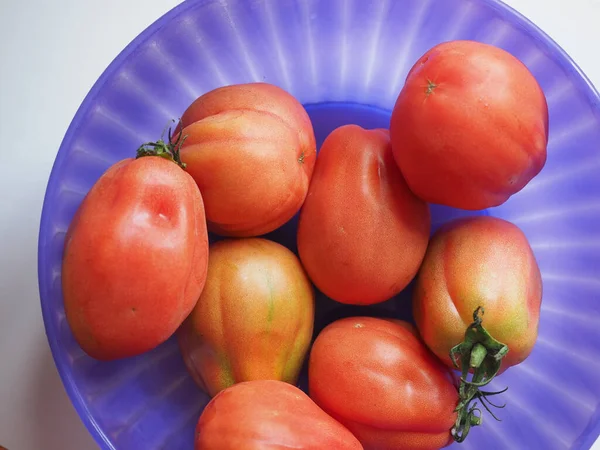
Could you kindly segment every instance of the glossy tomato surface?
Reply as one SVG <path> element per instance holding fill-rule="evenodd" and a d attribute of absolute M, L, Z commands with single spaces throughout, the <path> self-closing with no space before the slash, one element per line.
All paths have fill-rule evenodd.
<path fill-rule="evenodd" d="M 346 125 L 336 129 L 328 136 L 320 150 L 308 195 L 301 212 L 298 228 L 298 251 L 303 264 L 315 285 L 329 297 L 342 303 L 368 305 L 382 302 L 398 294 L 414 277 L 425 253 L 430 229 L 430 214 L 428 206 L 411 193 L 393 159 L 388 131 L 379 129 L 370 130 L 354 125 Z"/>
<path fill-rule="evenodd" d="M 207 280 L 205 288 L 189 318 L 178 333 L 179 343 L 188 370 L 200 387 L 211 396 L 237 382 L 265 379 L 281 380 L 291 383 L 296 383 L 312 338 L 314 315 L 314 290 L 297 257 L 289 250 L 280 244 L 261 238 L 247 238 L 238 240 L 228 239 L 211 245 Z"/>
<path fill-rule="evenodd" d="M 197 182 L 204 198 L 209 230 L 220 235 L 242 237 L 255 236 L 271 232 L 291 219 L 300 208 L 306 196 L 316 157 L 316 149 L 313 129 L 309 117 L 300 103 L 290 94 L 278 87 L 265 83 L 249 83 L 218 88 L 203 95 L 191 104 L 182 117 L 183 128 L 181 137 L 185 139 L 181 153 L 182 160 L 187 164 L 187 170 Z"/>
<path fill-rule="evenodd" d="M 452 368 L 452 363 L 449 356 L 451 348 L 463 341 L 466 328 L 473 322 L 473 312 L 480 306 L 484 308 L 483 325 L 492 337 L 508 346 L 509 350 L 502 362 L 501 371 L 521 362 L 530 354 L 537 338 L 539 318 L 542 296 L 542 282 L 539 268 L 528 241 L 520 229 L 512 223 L 494 217 L 480 216 L 452 221 L 440 228 L 433 237 L 418 276 L 413 294 L 414 319 L 424 340 L 432 351 Z"/>
<path fill-rule="evenodd" d="M 453 41 L 437 45 L 422 56 L 411 69 L 393 110 L 390 128 L 395 158 L 408 184 L 416 195 L 428 202 L 472 210 L 482 209 L 502 204 L 512 195 L 521 190 L 545 166 L 549 127 L 547 102 L 541 87 L 525 65 L 509 53 L 491 45 L 470 41 Z"/>
<path fill-rule="evenodd" d="M 441 364 L 417 337 L 414 327 L 406 322 L 368 317 L 354 317 L 336 321 L 325 328 L 318 336 L 311 351 L 309 363 L 309 393 L 315 402 L 354 433 L 366 450 L 436 450 L 451 443 L 450 430 L 456 419 L 454 411 L 458 401 L 456 386 L 449 370 Z"/>
<path fill-rule="evenodd" d="M 287 383 L 270 380 L 261 380 L 240 383 L 221 392 L 207 405 L 202 414 L 196 428 L 195 450 L 285 450 L 289 449 L 312 450 L 359 450 L 363 448 L 357 439 L 344 427 L 324 412 L 301 390 Z"/>
<path fill-rule="evenodd" d="M 140 354 L 153 348 L 167 340 L 177 329 L 193 308 L 204 286 L 207 271 L 208 249 L 207 231 L 202 198 L 192 178 L 173 162 L 156 156 L 122 160 L 108 169 L 87 194 L 70 226 L 66 237 L 62 270 L 62 282 L 66 316 L 76 340 L 89 355 L 98 359 L 117 359 Z"/>

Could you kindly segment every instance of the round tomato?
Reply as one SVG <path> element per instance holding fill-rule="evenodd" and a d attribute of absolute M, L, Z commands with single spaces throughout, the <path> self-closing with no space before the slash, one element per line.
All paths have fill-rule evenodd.
<path fill-rule="evenodd" d="M 206 279 L 208 252 L 208 239 L 202 197 L 193 179 L 173 162 L 158 156 L 146 156 L 138 159 L 126 159 L 110 167 L 95 184 L 86 196 L 70 226 L 66 237 L 62 270 L 62 284 L 66 317 L 76 339 L 86 353 L 95 358 L 107 360 L 137 355 L 153 348 L 165 341 L 172 335 L 192 310 L 203 288 Z"/>
<path fill-rule="evenodd" d="M 451 349 L 465 340 L 465 332 L 473 320 L 473 313 L 481 306 L 484 311 L 482 325 L 490 336 L 508 347 L 508 352 L 501 361 L 500 372 L 523 361 L 531 353 L 537 337 L 542 291 L 541 275 L 532 250 L 525 236 L 517 226 L 501 219 L 483 216 L 455 220 L 440 228 L 433 237 L 419 273 L 413 293 L 414 318 L 421 335 L 428 347 L 449 366 L 454 367 L 450 355 Z"/>
<path fill-rule="evenodd" d="M 367 317 L 341 319 L 326 327 L 318 336 L 311 351 L 309 362 L 309 390 L 311 398 L 325 411 L 349 429 L 360 441 L 366 450 L 434 450 L 448 445 L 452 440 L 450 432 L 456 418 L 454 411 L 458 402 L 458 394 L 451 372 L 435 358 L 416 336 L 414 328 L 405 322 Z"/>
<path fill-rule="evenodd" d="M 278 243 L 258 238 L 249 238 L 238 240 L 224 240 L 211 245 L 206 286 L 197 304 L 178 334 L 180 345 L 187 368 L 199 386 L 211 396 L 238 382 L 262 379 L 272 379 L 295 383 L 309 347 L 312 336 L 314 316 L 314 291 L 297 257 L 289 250 Z"/>
<path fill-rule="evenodd" d="M 300 214 L 297 239 L 299 255 L 311 279 L 324 294 L 342 303 L 367 305 L 384 301 L 400 292 L 414 277 L 425 253 L 430 232 L 430 215 L 428 206 L 411 193 L 393 160 L 388 131 L 381 130 L 367 130 L 355 125 L 347 125 L 334 130 L 327 138 L 321 148 L 307 198 Z"/>
<path fill-rule="evenodd" d="M 260 380 L 240 383 L 221 392 L 211 400 L 204 410 L 197 425 L 196 432 L 195 450 L 285 450 L 289 449 L 314 450 L 362 450 L 362 446 L 350 432 L 323 411 L 301 390 L 287 383 L 271 380 Z"/>
<path fill-rule="evenodd" d="M 545 166 L 548 135 L 548 110 L 544 93 L 534 77 L 520 61 L 505 51 L 496 47 L 471 41 L 454 41 L 441 44 L 431 49 L 417 62 L 409 73 L 393 110 L 390 129 L 395 158 L 411 190 L 425 201 L 470 210 L 482 209 L 502 204 L 512 195 L 521 190 Z"/>
<path fill-rule="evenodd" d="M 184 139 L 180 156 L 202 192 L 205 204 L 209 231 L 228 236 L 245 237 L 261 235 L 274 230 L 292 218 L 300 208 L 305 198 L 312 173 L 316 156 L 315 138 L 310 119 L 301 104 L 292 96 L 278 87 L 263 83 L 253 83 L 223 87 L 212 91 L 197 99 L 182 115 L 183 130 L 174 137 Z"/>

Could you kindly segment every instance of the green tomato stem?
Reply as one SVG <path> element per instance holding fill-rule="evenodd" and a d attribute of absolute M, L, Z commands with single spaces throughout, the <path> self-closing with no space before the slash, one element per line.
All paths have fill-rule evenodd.
<path fill-rule="evenodd" d="M 168 139 L 166 143 L 163 139 L 166 129 L 163 132 L 160 139 L 155 142 L 150 142 L 142 144 L 136 151 L 136 159 L 147 156 L 156 156 L 164 158 L 177 164 L 184 170 L 187 165 L 181 161 L 180 152 L 182 146 L 187 136 L 182 136 L 183 126 L 180 126 L 180 130 L 174 143 L 172 141 L 171 129 L 167 126 L 168 130 Z"/>
<path fill-rule="evenodd" d="M 473 347 L 470 357 L 470 368 L 477 368 L 481 366 L 481 364 L 487 355 L 487 350 L 485 346 L 480 343 L 476 343 Z"/>
<path fill-rule="evenodd" d="M 465 333 L 464 341 L 452 348 L 450 352 L 451 359 L 456 368 L 461 370 L 461 376 L 459 388 L 459 401 L 455 410 L 457 417 L 455 424 L 450 433 L 456 442 L 463 442 L 467 436 L 471 427 L 480 425 L 482 421 L 481 411 L 477 406 L 478 399 L 484 407 L 495 419 L 499 420 L 489 407 L 502 408 L 506 405 L 499 406 L 491 402 L 487 397 L 500 394 L 506 390 L 495 392 L 482 391 L 480 388 L 490 383 L 500 370 L 502 360 L 508 352 L 508 346 L 494 339 L 482 325 L 484 309 L 478 306 L 473 315 L 473 323 L 469 325 Z M 468 381 L 469 371 L 473 371 L 472 379 Z"/>

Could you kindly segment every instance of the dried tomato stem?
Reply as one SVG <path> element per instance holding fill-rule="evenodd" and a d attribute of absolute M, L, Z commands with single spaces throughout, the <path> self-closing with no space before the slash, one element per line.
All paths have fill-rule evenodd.
<path fill-rule="evenodd" d="M 163 132 L 160 139 L 155 142 L 150 142 L 142 144 L 136 151 L 136 159 L 147 156 L 158 156 L 169 160 L 177 164 L 184 170 L 187 165 L 181 161 L 180 152 L 182 146 L 187 136 L 182 136 L 183 128 L 181 125 L 175 142 L 172 142 L 171 135 L 171 128 L 167 126 L 168 130 L 168 140 L 166 143 L 163 139 L 166 129 Z"/>
<path fill-rule="evenodd" d="M 489 407 L 502 408 L 506 405 L 497 406 L 486 398 L 506 391 L 494 392 L 483 391 L 479 389 L 489 383 L 497 374 L 500 368 L 502 360 L 508 352 L 508 346 L 494 339 L 482 325 L 484 309 L 478 306 L 473 315 L 474 322 L 466 329 L 464 341 L 451 349 L 450 356 L 456 368 L 461 370 L 461 376 L 459 388 L 459 402 L 455 410 L 458 414 L 456 422 L 451 431 L 454 441 L 463 442 L 469 433 L 470 427 L 482 424 L 481 411 L 477 406 L 478 399 L 485 408 L 496 420 L 498 420 Z M 468 381 L 469 371 L 473 372 L 472 378 Z"/>

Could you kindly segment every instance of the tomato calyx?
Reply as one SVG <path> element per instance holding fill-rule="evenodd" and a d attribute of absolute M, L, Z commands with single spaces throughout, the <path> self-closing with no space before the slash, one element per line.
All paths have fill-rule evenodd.
<path fill-rule="evenodd" d="M 180 120 L 179 126 L 180 125 L 175 142 L 172 141 L 172 130 L 168 125 L 162 133 L 160 139 L 155 142 L 148 142 L 141 145 L 136 152 L 136 159 L 147 156 L 156 156 L 164 158 L 177 164 L 183 169 L 186 169 L 186 164 L 181 161 L 180 152 L 182 146 L 188 136 L 183 136 L 183 127 Z M 168 127 L 168 140 L 166 141 L 162 140 Z M 172 120 L 173 124 L 176 121 Z"/>
<path fill-rule="evenodd" d="M 455 367 L 461 371 L 459 390 L 459 402 L 455 410 L 458 414 L 456 422 L 451 431 L 453 439 L 458 442 L 463 442 L 469 433 L 470 427 L 480 425 L 482 421 L 481 411 L 477 406 L 478 399 L 495 420 L 499 420 L 489 407 L 503 408 L 507 405 L 497 405 L 488 398 L 505 392 L 507 388 L 496 392 L 486 391 L 479 389 L 490 383 L 497 374 L 501 366 L 502 360 L 509 350 L 508 346 L 494 339 L 482 325 L 484 310 L 481 306 L 473 312 L 473 323 L 466 329 L 464 341 L 452 348 L 450 352 L 450 356 Z M 469 371 L 473 371 L 472 379 L 468 380 Z"/>
<path fill-rule="evenodd" d="M 428 79 L 427 82 L 428 84 L 425 90 L 426 97 L 429 97 L 435 90 L 438 86 L 437 84 L 432 81 Z"/>

